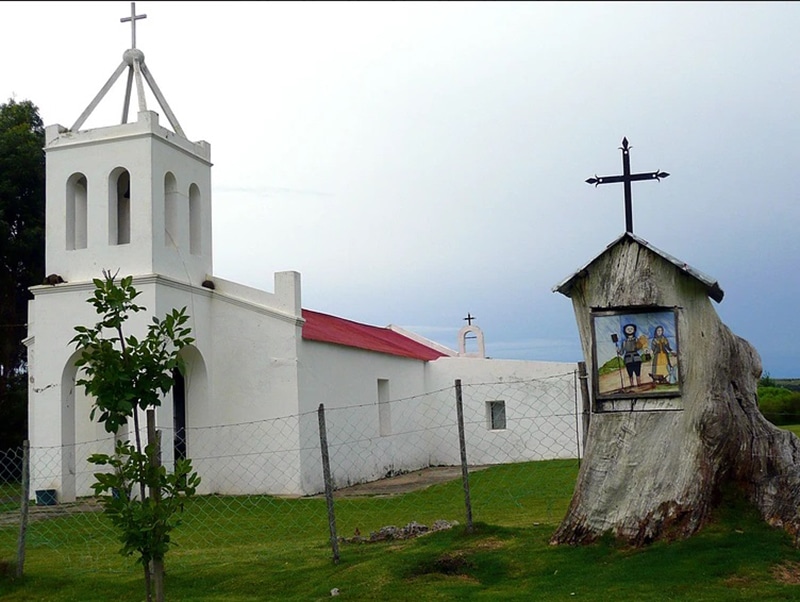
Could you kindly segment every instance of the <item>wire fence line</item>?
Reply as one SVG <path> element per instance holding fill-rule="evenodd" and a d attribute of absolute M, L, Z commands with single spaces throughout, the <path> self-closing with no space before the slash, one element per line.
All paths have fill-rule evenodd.
<path fill-rule="evenodd" d="M 213 546 L 256 545 L 266 537 L 273 541 L 306 539 L 316 545 L 330 539 L 338 560 L 338 542 L 379 537 L 389 526 L 451 524 L 475 521 L 513 525 L 541 519 L 560 520 L 572 491 L 583 444 L 581 385 L 577 371 L 540 379 L 455 385 L 417 397 L 326 408 L 323 400 L 317 411 L 256 422 L 193 428 L 177 433 L 162 428 L 164 445 L 162 460 L 167 467 L 184 448 L 202 480 L 198 495 L 186 501 L 174 540 L 179 546 L 170 552 L 170 563 L 191 562 L 193 552 Z M 85 570 L 129 570 L 130 562 L 116 554 L 119 538 L 90 489 L 98 468 L 86 460 L 92 453 L 111 453 L 114 442 L 99 439 L 66 447 L 18 449 L 0 452 L 0 561 L 16 559 L 20 571 L 26 548 L 58 548 L 60 561 Z M 552 489 L 542 488 L 535 475 L 562 469 L 566 461 L 573 469 Z"/>

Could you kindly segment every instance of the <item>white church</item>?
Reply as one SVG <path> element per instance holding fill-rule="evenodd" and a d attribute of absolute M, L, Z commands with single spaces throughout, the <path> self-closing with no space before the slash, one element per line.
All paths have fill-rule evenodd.
<path fill-rule="evenodd" d="M 212 263 L 212 224 L 211 149 L 208 142 L 188 140 L 135 45 L 136 14 L 131 7 L 132 48 L 124 52 L 122 62 L 72 127 L 53 125 L 46 127 L 46 284 L 32 287 L 27 339 L 29 378 L 29 437 L 31 449 L 31 490 L 55 490 L 60 503 L 90 494 L 92 466 L 85 461 L 90 452 L 111 452 L 113 440 L 100 423 L 89 421 L 91 401 L 76 384 L 74 325 L 93 325 L 99 318 L 88 301 L 103 270 L 131 276 L 147 311 L 133 315 L 127 326 L 127 334 L 143 334 L 151 317 L 186 306 L 195 343 L 182 351 L 187 369 L 157 411 L 157 423 L 163 434 L 163 461 L 167 466 L 176 457 L 189 456 L 202 479 L 201 493 L 306 495 L 323 490 L 316 409 L 358 406 L 359 428 L 371 444 L 370 461 L 352 461 L 334 470 L 335 483 L 355 483 L 379 478 L 388 472 L 459 463 L 458 446 L 434 436 L 408 447 L 391 434 L 410 432 L 456 410 L 431 408 L 428 393 L 453 386 L 455 378 L 467 383 L 526 381 L 574 372 L 577 364 L 486 359 L 482 331 L 471 323 L 460 330 L 454 350 L 394 326 L 376 327 L 303 308 L 300 273 L 291 271 L 275 273 L 273 291 L 260 290 L 216 277 Z M 123 72 L 128 78 L 122 123 L 91 129 L 80 128 Z M 243 425 L 280 421 L 281 428 L 262 436 L 246 436 Z M 281 468 L 250 460 L 266 448 L 281 450 Z M 391 400 L 416 399 L 416 409 L 392 416 Z M 164 117 L 146 106 L 145 84 L 157 100 Z M 139 102 L 135 121 L 127 121 L 132 90 Z M 495 452 L 482 459 L 478 451 L 469 461 L 479 464 L 499 456 Z M 470 423 L 486 425 L 487 415 L 465 417 Z M 497 445 L 501 447 L 508 434 L 497 430 Z"/>

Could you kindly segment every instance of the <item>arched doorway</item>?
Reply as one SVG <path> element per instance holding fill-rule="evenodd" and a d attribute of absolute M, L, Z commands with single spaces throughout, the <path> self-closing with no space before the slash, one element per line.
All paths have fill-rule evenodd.
<path fill-rule="evenodd" d="M 92 420 L 91 415 L 94 399 L 86 395 L 85 388 L 76 382 L 86 377 L 85 373 L 75 365 L 80 356 L 80 352 L 74 352 L 65 364 L 61 375 L 60 456 L 60 482 L 59 501 L 67 502 L 74 501 L 78 497 L 93 495 L 92 485 L 97 467 L 87 460 L 94 453 L 113 453 L 115 437 L 104 430 L 104 425 L 96 419 Z M 127 425 L 122 425 L 117 434 L 118 438 L 127 439 Z"/>
<path fill-rule="evenodd" d="M 168 463 L 187 458 L 202 451 L 205 441 L 198 440 L 191 430 L 199 425 L 208 423 L 208 390 L 206 366 L 201 354 L 196 347 L 190 345 L 183 348 L 180 353 L 184 368 L 183 374 L 177 368 L 172 371 L 173 385 L 170 394 L 170 404 L 165 404 L 167 413 L 163 417 L 165 421 L 172 420 L 172 441 L 164 441 L 164 462 Z"/>
<path fill-rule="evenodd" d="M 178 369 L 173 369 L 173 376 L 174 382 L 172 395 L 173 397 L 173 419 L 174 437 L 173 446 L 174 458 L 176 461 L 187 457 L 186 439 L 186 385 L 184 377 Z"/>

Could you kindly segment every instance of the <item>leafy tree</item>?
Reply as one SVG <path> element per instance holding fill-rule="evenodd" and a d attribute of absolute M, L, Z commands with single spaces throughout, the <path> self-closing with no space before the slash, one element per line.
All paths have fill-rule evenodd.
<path fill-rule="evenodd" d="M 44 275 L 45 166 L 44 143 L 44 127 L 37 107 L 30 101 L 17 102 L 11 98 L 6 104 L 0 104 L 0 449 L 19 446 L 26 435 L 27 399 L 27 372 L 26 351 L 22 341 L 26 335 L 28 301 L 31 297 L 27 287 L 42 283 Z"/>
<path fill-rule="evenodd" d="M 192 342 L 186 309 L 174 309 L 162 319 L 154 316 L 143 339 L 124 334 L 123 326 L 131 314 L 146 310 L 134 302 L 139 293 L 133 285 L 131 276 L 123 277 L 117 285 L 115 276 L 104 270 L 102 279 L 94 279 L 95 292 L 88 300 L 102 317 L 93 327 L 75 326 L 76 334 L 72 341 L 81 352 L 77 365 L 83 369 L 84 376 L 78 382 L 94 400 L 90 417 L 103 423 L 106 431 L 115 434 L 116 444 L 114 454 L 93 454 L 88 461 L 106 469 L 95 474 L 94 490 L 101 498 L 104 512 L 121 531 L 122 554 L 128 556 L 138 553 L 137 561 L 143 565 L 147 600 L 151 602 L 154 588 L 157 602 L 164 600 L 163 577 L 163 562 L 171 541 L 170 532 L 181 523 L 177 511 L 181 508 L 183 499 L 194 494 L 201 479 L 194 473 L 189 459 L 177 459 L 173 473 L 168 473 L 160 463 L 160 442 L 155 428 L 154 409 L 174 385 L 173 370 L 184 370 L 179 351 Z M 118 430 L 133 418 L 134 443 L 120 439 Z M 140 433 L 140 411 L 147 413 L 148 444 L 143 448 Z"/>

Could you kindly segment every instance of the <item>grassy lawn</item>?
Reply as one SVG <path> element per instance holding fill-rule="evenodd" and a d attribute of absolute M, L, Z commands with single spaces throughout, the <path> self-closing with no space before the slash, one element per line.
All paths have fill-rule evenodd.
<path fill-rule="evenodd" d="M 20 483 L 0 483 L 0 512 L 12 511 L 19 508 L 22 490 Z"/>
<path fill-rule="evenodd" d="M 242 602 L 269 600 L 327 600 L 338 587 L 340 600 L 524 600 L 663 601 L 800 600 L 800 553 L 783 532 L 769 527 L 743 502 L 731 498 L 702 532 L 689 540 L 658 543 L 642 549 L 625 548 L 609 540 L 583 547 L 549 546 L 549 539 L 567 507 L 577 472 L 576 461 L 553 461 L 493 468 L 470 475 L 476 529 L 472 534 L 464 530 L 463 488 L 458 480 L 397 497 L 336 500 L 338 534 L 350 537 L 356 528 L 364 535 L 386 525 L 402 526 L 413 520 L 430 525 L 435 519 L 459 520 L 459 526 L 413 539 L 376 543 L 340 543 L 341 562 L 332 563 L 324 499 L 279 500 L 265 497 L 246 498 L 202 497 L 186 505 L 185 522 L 175 534 L 177 546 L 167 556 L 167 601 Z M 59 536 L 30 538 L 24 579 L 19 581 L 0 575 L 0 601 L 72 601 L 79 602 L 136 601 L 144 599 L 141 568 L 116 553 L 117 545 L 104 533 L 98 533 L 97 517 L 60 517 Z M 0 551 L 5 559 L 13 558 L 15 535 L 6 538 L 0 530 Z"/>
<path fill-rule="evenodd" d="M 784 426 L 779 427 L 781 428 L 792 432 L 796 435 L 800 436 L 800 425 L 788 425 Z"/>

